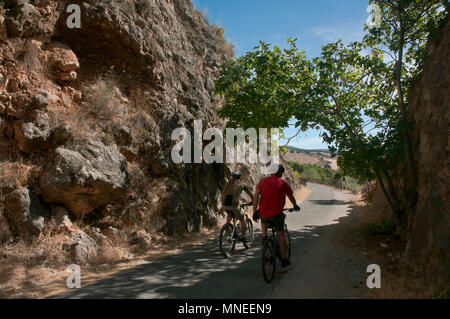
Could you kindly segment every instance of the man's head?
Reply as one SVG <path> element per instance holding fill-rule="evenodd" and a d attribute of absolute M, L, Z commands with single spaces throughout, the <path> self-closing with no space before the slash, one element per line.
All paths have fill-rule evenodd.
<path fill-rule="evenodd" d="M 278 169 L 276 173 L 274 174 L 281 178 L 283 175 L 285 171 L 285 169 L 283 165 L 281 164 L 279 164 L 278 167 Z"/>
<path fill-rule="evenodd" d="M 237 170 L 238 171 L 233 171 L 232 176 L 234 179 L 240 179 L 242 177 L 242 173 L 241 172 Z"/>

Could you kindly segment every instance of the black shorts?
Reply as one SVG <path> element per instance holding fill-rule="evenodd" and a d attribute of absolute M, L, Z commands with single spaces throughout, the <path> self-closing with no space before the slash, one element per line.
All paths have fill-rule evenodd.
<path fill-rule="evenodd" d="M 267 224 L 270 222 L 271 222 L 275 225 L 274 226 L 276 232 L 280 232 L 284 231 L 284 228 L 286 216 L 283 212 L 282 214 L 272 217 L 267 218 L 261 217 L 261 222 Z"/>

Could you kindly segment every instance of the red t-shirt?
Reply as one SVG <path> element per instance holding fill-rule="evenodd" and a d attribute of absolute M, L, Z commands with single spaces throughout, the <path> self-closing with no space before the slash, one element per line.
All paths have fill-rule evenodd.
<path fill-rule="evenodd" d="M 283 180 L 276 175 L 272 175 L 272 176 L 262 179 L 258 184 L 256 188 L 260 190 L 261 197 L 260 195 L 259 211 L 261 216 L 267 218 L 276 216 L 282 213 L 282 211 L 285 205 L 285 200 L 286 196 L 293 193 L 291 187 Z"/>

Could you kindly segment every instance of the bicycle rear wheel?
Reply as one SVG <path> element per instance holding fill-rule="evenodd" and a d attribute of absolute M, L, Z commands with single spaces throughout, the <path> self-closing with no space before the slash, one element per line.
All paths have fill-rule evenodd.
<path fill-rule="evenodd" d="M 245 248 L 248 249 L 251 247 L 254 237 L 254 233 L 253 224 L 251 220 L 247 217 L 246 219 L 247 227 L 246 235 L 245 237 L 247 241 L 244 244 Z"/>
<path fill-rule="evenodd" d="M 274 243 L 272 239 L 269 239 L 265 241 L 262 252 L 262 270 L 265 281 L 268 283 L 272 282 L 275 276 L 276 268 L 276 256 L 275 247 Z"/>
<path fill-rule="evenodd" d="M 223 256 L 227 258 L 231 256 L 234 250 L 235 246 L 235 239 L 233 235 L 234 231 L 234 227 L 231 224 L 227 223 L 222 228 L 220 232 L 219 243 L 220 250 Z"/>

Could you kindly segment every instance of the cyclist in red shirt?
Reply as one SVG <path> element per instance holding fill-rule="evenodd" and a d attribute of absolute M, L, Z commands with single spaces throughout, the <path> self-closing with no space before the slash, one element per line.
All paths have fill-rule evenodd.
<path fill-rule="evenodd" d="M 257 220 L 258 216 L 257 211 L 259 203 L 259 214 L 261 217 L 261 225 L 263 237 L 263 242 L 267 237 L 267 224 L 269 220 L 274 223 L 278 238 L 282 261 L 282 268 L 288 267 L 291 263 L 286 257 L 286 250 L 287 252 L 286 241 L 284 231 L 285 220 L 286 216 L 283 212 L 286 195 L 293 205 L 295 210 L 300 210 L 293 195 L 293 192 L 290 186 L 283 180 L 281 178 L 285 170 L 283 165 L 279 165 L 277 173 L 276 173 L 269 177 L 263 179 L 258 183 L 254 197 L 253 214 Z"/>

